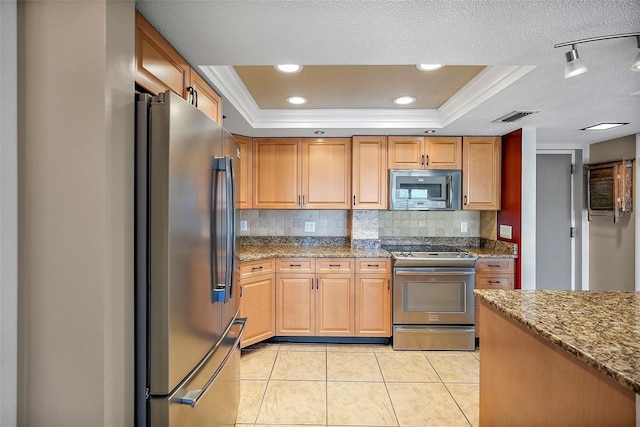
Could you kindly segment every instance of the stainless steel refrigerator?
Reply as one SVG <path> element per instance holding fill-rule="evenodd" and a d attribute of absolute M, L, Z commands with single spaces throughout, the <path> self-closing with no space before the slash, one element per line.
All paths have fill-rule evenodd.
<path fill-rule="evenodd" d="M 136 93 L 136 402 L 136 426 L 233 426 L 236 420 L 239 398 L 239 373 L 240 341 L 245 321 L 237 318 L 239 305 L 239 289 L 235 281 L 235 168 L 239 166 L 239 149 L 233 137 L 209 117 L 175 94 L 168 91 L 155 97 Z"/>

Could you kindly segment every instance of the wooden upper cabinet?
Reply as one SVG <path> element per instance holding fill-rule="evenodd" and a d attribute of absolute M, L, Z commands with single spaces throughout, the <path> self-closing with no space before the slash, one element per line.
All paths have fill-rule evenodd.
<path fill-rule="evenodd" d="M 351 138 L 322 138 L 320 139 L 304 139 L 302 143 L 302 209 L 349 209 L 351 205 Z"/>
<path fill-rule="evenodd" d="M 222 125 L 222 109 L 221 98 L 206 82 L 181 56 L 145 19 L 140 13 L 136 11 L 135 52 L 136 71 L 135 80 L 136 84 L 153 95 L 169 90 L 186 99 L 218 123 Z M 198 93 L 192 96 L 189 91 L 190 86 Z"/>
<path fill-rule="evenodd" d="M 186 99 L 187 95 L 186 89 L 191 79 L 191 67 L 178 53 L 137 11 L 136 14 L 135 48 L 136 66 L 136 73 L 135 80 L 137 84 L 154 95 L 169 90 Z"/>
<path fill-rule="evenodd" d="M 253 209 L 295 209 L 300 208 L 301 200 L 301 138 L 254 138 L 253 145 Z"/>
<path fill-rule="evenodd" d="M 426 169 L 462 169 L 462 137 L 425 137 L 425 141 Z"/>
<path fill-rule="evenodd" d="M 351 138 L 304 139 L 292 138 L 255 138 L 253 146 L 253 209 L 350 209 L 351 179 Z"/>
<path fill-rule="evenodd" d="M 252 138 L 238 135 L 233 136 L 238 143 L 240 151 L 240 164 L 239 173 L 237 173 L 236 190 L 236 205 L 237 209 L 248 209 L 252 208 L 252 202 L 251 198 L 252 194 Z"/>
<path fill-rule="evenodd" d="M 193 87 L 196 92 L 194 104 L 196 107 L 202 111 L 219 124 L 222 124 L 222 105 L 220 96 L 208 85 L 204 79 L 193 70 L 191 70 L 191 77 L 189 86 Z"/>
<path fill-rule="evenodd" d="M 389 137 L 388 162 L 388 167 L 392 169 L 462 169 L 462 137 L 407 137 L 403 136 L 401 137 Z"/>
<path fill-rule="evenodd" d="M 390 136 L 388 139 L 388 168 L 393 169 L 423 169 L 424 142 L 424 138 L 420 137 Z"/>
<path fill-rule="evenodd" d="M 499 210 L 501 201 L 500 197 L 501 183 L 501 137 L 463 137 L 463 166 L 462 170 L 463 180 L 463 210 Z"/>
<path fill-rule="evenodd" d="M 388 205 L 387 182 L 388 184 L 387 169 L 387 137 L 383 136 L 357 136 L 352 138 L 352 179 L 353 209 L 374 209 L 383 210 L 387 209 Z"/>

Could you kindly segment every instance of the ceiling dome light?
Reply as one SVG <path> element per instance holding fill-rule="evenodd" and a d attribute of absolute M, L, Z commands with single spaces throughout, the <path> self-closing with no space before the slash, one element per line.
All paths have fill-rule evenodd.
<path fill-rule="evenodd" d="M 443 67 L 445 65 L 439 64 L 418 64 L 416 65 L 417 69 L 424 71 L 429 71 L 438 69 Z"/>
<path fill-rule="evenodd" d="M 401 96 L 394 99 L 393 102 L 394 103 L 398 105 L 403 105 L 410 104 L 416 101 L 416 98 L 412 96 Z"/>
<path fill-rule="evenodd" d="M 286 101 L 290 103 L 291 104 L 299 105 L 304 104 L 308 102 L 307 98 L 300 96 L 291 96 L 286 98 Z"/>
<path fill-rule="evenodd" d="M 565 66 L 564 75 L 565 79 L 573 77 L 586 72 L 588 69 L 581 59 L 579 57 L 577 49 L 575 45 L 572 45 L 572 50 L 566 53 L 567 63 Z"/>
<path fill-rule="evenodd" d="M 303 66 L 302 65 L 292 64 L 281 64 L 283 65 L 278 65 L 274 66 L 278 71 L 286 73 L 296 73 L 302 70 Z"/>

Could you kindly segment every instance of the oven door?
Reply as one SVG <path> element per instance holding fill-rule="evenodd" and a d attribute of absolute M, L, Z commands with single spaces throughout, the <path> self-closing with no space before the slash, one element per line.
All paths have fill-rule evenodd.
<path fill-rule="evenodd" d="M 393 324 L 454 325 L 474 325 L 474 299 L 473 295 L 475 272 L 474 268 L 418 267 L 395 267 L 394 271 L 393 288 Z"/>

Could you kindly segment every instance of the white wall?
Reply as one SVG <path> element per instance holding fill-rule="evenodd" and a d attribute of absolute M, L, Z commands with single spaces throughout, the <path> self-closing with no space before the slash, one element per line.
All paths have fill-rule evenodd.
<path fill-rule="evenodd" d="M 91 1 L 19 1 L 19 130 L 19 240 L 19 350 L 18 423 L 25 426 L 133 426 L 134 339 L 133 334 L 133 184 L 134 110 L 133 106 L 134 2 L 126 0 L 95 0 Z"/>
<path fill-rule="evenodd" d="M 17 11 L 15 0 L 1 0 L 0 5 L 0 169 L 0 349 L 0 426 L 16 426 L 17 404 L 17 321 L 18 317 L 17 276 L 17 110 Z"/>
<path fill-rule="evenodd" d="M 521 249 L 519 253 L 526 253 L 527 257 L 520 257 L 519 260 L 521 267 L 521 289 L 536 289 L 536 196 L 536 128 L 522 128 L 522 200 Z"/>

